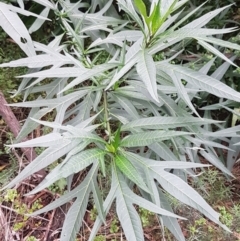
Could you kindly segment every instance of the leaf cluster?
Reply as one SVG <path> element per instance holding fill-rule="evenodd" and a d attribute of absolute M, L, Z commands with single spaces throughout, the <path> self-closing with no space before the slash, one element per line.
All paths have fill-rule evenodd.
<path fill-rule="evenodd" d="M 31 108 L 30 113 L 12 147 L 42 147 L 46 149 L 4 188 L 11 188 L 34 173 L 50 165 L 59 158 L 63 159 L 29 195 L 39 192 L 62 178 L 66 178 L 68 191 L 49 205 L 31 214 L 36 215 L 58 207 L 69 201 L 75 199 L 68 212 L 62 229 L 60 241 L 74 240 L 81 226 L 90 196 L 92 195 L 98 215 L 88 240 L 93 240 L 111 207 L 115 206 L 117 215 L 128 241 L 139 241 L 144 240 L 141 220 L 135 208 L 136 205 L 156 214 L 162 226 L 167 227 L 178 240 L 185 240 L 177 219 L 185 219 L 175 214 L 167 198 L 169 194 L 184 203 L 198 210 L 211 220 L 229 231 L 219 220 L 219 214 L 187 183 L 188 177 L 196 178 L 195 171 L 208 165 L 201 164 L 200 155 L 229 176 L 239 150 L 240 139 L 238 126 L 227 127 L 225 123 L 211 118 L 211 110 L 223 108 L 239 116 L 233 108 L 239 106 L 240 94 L 221 81 L 230 65 L 237 66 L 233 63 L 235 56 L 228 58 L 221 49 L 226 48 L 240 50 L 240 46 L 216 37 L 236 30 L 236 28 L 212 29 L 204 27 L 208 22 L 231 5 L 208 12 L 192 21 L 187 21 L 203 7 L 204 3 L 181 18 L 181 8 L 188 0 L 152 1 L 149 14 L 143 1 L 117 0 L 117 8 L 113 1 L 79 1 L 61 0 L 56 3 L 49 0 L 35 0 L 45 8 L 41 14 L 36 14 L 24 9 L 24 0 L 18 0 L 19 8 L 9 4 L 0 3 L 0 25 L 25 53 L 27 57 L 1 64 L 0 67 L 28 67 L 28 72 L 20 76 L 21 82 L 15 95 L 22 93 L 25 102 L 10 105 Z M 224 62 L 212 74 L 208 74 L 216 58 L 213 58 L 196 70 L 172 62 L 183 53 L 184 45 L 193 40 Z M 46 20 L 50 11 L 56 15 L 61 24 L 64 34 L 54 36 L 52 41 L 46 45 L 32 40 L 29 32 L 35 32 Z M 33 131 L 39 124 L 52 128 L 52 132 L 29 141 L 21 142 L 23 138 Z M 100 172 L 112 183 L 106 197 L 102 197 L 98 179 Z M 86 170 L 87 175 L 79 185 L 72 188 L 73 174 Z M 37 17 L 29 30 L 23 23 L 19 14 Z M 219 157 L 221 150 L 229 150 L 227 168 Z M 43 121 L 42 117 L 55 110 L 54 121 Z M 206 101 L 214 95 L 220 101 L 216 104 L 208 105 Z M 32 92 L 40 97 L 33 101 L 25 101 Z M 200 99 L 205 105 L 199 110 L 196 106 L 195 102 Z M 106 58 L 99 63 L 98 58 L 104 50 Z M 156 54 L 162 54 L 168 58 L 156 60 Z M 106 170 L 110 170 L 111 175 L 106 177 Z M 222 145 L 223 140 L 228 146 Z"/>

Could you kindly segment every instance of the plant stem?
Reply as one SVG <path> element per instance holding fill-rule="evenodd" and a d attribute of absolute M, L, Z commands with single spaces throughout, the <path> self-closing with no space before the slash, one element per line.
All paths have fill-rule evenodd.
<path fill-rule="evenodd" d="M 105 119 L 104 117 L 106 124 L 106 126 L 109 138 L 111 135 L 111 130 L 109 120 L 108 110 L 107 99 L 107 92 L 105 91 L 103 92 L 104 98 L 104 109 Z"/>

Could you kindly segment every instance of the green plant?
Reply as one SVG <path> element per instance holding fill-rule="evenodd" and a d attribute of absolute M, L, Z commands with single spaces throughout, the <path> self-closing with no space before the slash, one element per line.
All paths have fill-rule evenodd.
<path fill-rule="evenodd" d="M 33 236 L 29 236 L 26 240 L 27 241 L 38 241 L 38 239 Z"/>
<path fill-rule="evenodd" d="M 221 215 L 220 218 L 221 222 L 225 224 L 230 227 L 231 227 L 233 219 L 233 218 L 232 214 L 228 212 L 224 206 L 222 206 L 218 207 L 219 210 Z"/>
<path fill-rule="evenodd" d="M 106 238 L 102 235 L 98 235 L 100 236 L 96 236 L 94 239 L 94 241 L 106 241 Z"/>
<path fill-rule="evenodd" d="M 90 214 L 90 219 L 93 221 L 95 221 L 97 217 L 98 213 L 97 212 L 97 208 L 95 206 L 91 209 Z"/>
<path fill-rule="evenodd" d="M 225 185 L 226 179 L 226 177 L 216 169 L 209 169 L 201 175 L 196 180 L 196 188 L 200 191 L 201 191 L 203 196 L 212 204 L 215 203 L 215 205 L 220 202 L 227 200 L 232 195 L 231 191 L 231 187 Z"/>
<path fill-rule="evenodd" d="M 152 218 L 154 217 L 154 213 L 151 212 L 145 209 L 141 208 L 139 208 L 139 213 L 140 217 L 143 227 L 145 227 L 151 225 Z"/>
<path fill-rule="evenodd" d="M 112 233 L 113 234 L 118 232 L 119 228 L 118 222 L 116 218 L 114 218 L 111 223 L 110 228 L 110 233 Z"/>
<path fill-rule="evenodd" d="M 188 230 L 189 228 L 190 237 L 191 237 L 190 239 L 195 237 L 201 233 L 201 230 L 200 230 L 202 226 L 205 226 L 206 222 L 207 221 L 203 218 L 199 218 L 201 219 L 195 220 L 193 225 L 189 225 Z"/>
<path fill-rule="evenodd" d="M 14 223 L 13 228 L 14 231 L 17 231 L 21 229 L 26 226 L 27 222 L 27 220 L 30 218 L 25 214 L 29 214 L 32 213 L 37 210 L 43 207 L 40 199 L 37 200 L 33 203 L 32 204 L 30 208 L 24 203 L 22 201 L 19 193 L 14 189 L 8 189 L 6 193 L 2 199 L 1 202 L 7 202 L 12 204 L 12 207 L 16 214 L 20 216 L 21 218 L 17 221 L 19 222 Z"/>
<path fill-rule="evenodd" d="M 13 202 L 18 195 L 17 192 L 17 190 L 13 189 L 8 189 L 7 192 L 4 197 L 4 200 L 8 202 L 11 201 L 9 202 Z"/>
<path fill-rule="evenodd" d="M 12 147 L 42 147 L 47 148 L 4 188 L 10 188 L 34 173 L 50 165 L 60 158 L 64 158 L 29 195 L 36 193 L 65 177 L 70 189 L 74 174 L 84 170 L 87 174 L 80 184 L 53 202 L 32 214 L 37 215 L 55 208 L 75 198 L 74 202 L 67 214 L 60 237 L 61 241 L 74 240 L 82 222 L 90 194 L 94 201 L 98 215 L 88 240 L 93 240 L 111 207 L 116 207 L 116 213 L 127 240 L 144 241 L 141 220 L 136 210 L 135 205 L 155 213 L 161 224 L 169 229 L 177 240 L 185 240 L 177 219 L 184 219 L 174 213 L 167 198 L 169 194 L 183 203 L 200 211 L 209 219 L 229 231 L 227 227 L 219 221 L 219 215 L 187 182 L 188 173 L 194 177 L 194 171 L 209 165 L 200 164 L 199 154 L 226 174 L 232 175 L 217 155 L 216 150 L 228 149 L 221 141 L 233 146 L 239 145 L 239 128 L 233 127 L 227 128 L 226 123 L 212 118 L 207 107 L 217 99 L 221 106 L 230 109 L 240 101 L 240 93 L 220 81 L 230 65 L 237 66 L 224 54 L 223 48 L 240 50 L 240 46 L 211 36 L 233 32 L 236 28 L 212 29 L 204 27 L 208 22 L 231 5 L 204 14 L 195 20 L 189 20 L 204 4 L 198 7 L 180 18 L 181 8 L 188 0 L 174 0 L 168 1 L 152 0 L 149 10 L 142 1 L 120 0 L 116 2 L 106 0 L 78 1 L 74 3 L 69 0 L 59 0 L 57 4 L 47 0 L 36 1 L 56 14 L 65 34 L 54 36 L 52 41 L 47 45 L 32 41 L 28 31 L 16 13 L 37 16 L 35 23 L 42 23 L 43 18 L 26 10 L 0 3 L 0 11 L 5 12 L 0 17 L 0 24 L 4 22 L 3 28 L 26 53 L 27 57 L 1 65 L 1 67 L 10 67 L 25 66 L 29 68 L 29 72 L 21 77 L 22 81 L 16 94 L 23 92 L 25 98 L 31 93 L 40 93 L 37 100 L 11 104 L 15 106 L 32 108 L 30 114 Z M 192 40 L 197 44 L 198 48 L 206 49 L 208 59 L 210 53 L 225 61 L 213 73 L 208 74 L 216 58 L 210 58 L 206 63 L 206 58 L 199 58 L 197 70 L 184 65 L 179 57 L 185 48 Z M 40 124 L 52 128 L 52 132 L 29 141 L 18 143 Z M 97 178 L 100 172 L 112 184 L 106 196 L 102 197 Z M 44 121 L 40 119 L 55 109 L 54 121 Z M 99 61 L 99 57 L 104 50 L 104 58 Z M 111 170 L 111 176 L 106 176 L 106 170 Z M 45 92 L 44 99 L 40 92 Z M 47 83 L 42 82 L 47 77 Z"/>

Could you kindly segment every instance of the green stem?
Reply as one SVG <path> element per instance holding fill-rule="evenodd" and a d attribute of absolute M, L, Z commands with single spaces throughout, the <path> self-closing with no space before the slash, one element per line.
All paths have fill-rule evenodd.
<path fill-rule="evenodd" d="M 103 92 L 104 98 L 104 107 L 105 119 L 104 117 L 106 124 L 106 126 L 108 133 L 109 138 L 111 135 L 111 130 L 109 120 L 108 110 L 107 99 L 107 92 L 105 91 Z"/>

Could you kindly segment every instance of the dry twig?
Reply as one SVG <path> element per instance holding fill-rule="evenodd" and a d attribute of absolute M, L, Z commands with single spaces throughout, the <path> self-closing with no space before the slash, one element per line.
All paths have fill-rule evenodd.
<path fill-rule="evenodd" d="M 8 224 L 8 223 L 2 210 L 0 206 L 0 239 L 3 241 L 14 241 L 14 239 L 12 235 L 11 228 Z"/>
<path fill-rule="evenodd" d="M 21 128 L 20 124 L 16 117 L 9 106 L 6 104 L 8 104 L 4 97 L 3 93 L 0 90 L 0 114 L 16 138 Z M 28 160 L 30 162 L 35 159 L 37 155 L 34 149 L 32 148 L 21 148 L 22 151 Z M 40 170 L 37 174 L 38 176 L 43 177 L 45 176 L 45 172 L 44 170 Z M 26 138 L 22 141 L 27 140 L 27 138 Z"/>

